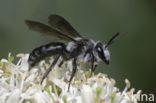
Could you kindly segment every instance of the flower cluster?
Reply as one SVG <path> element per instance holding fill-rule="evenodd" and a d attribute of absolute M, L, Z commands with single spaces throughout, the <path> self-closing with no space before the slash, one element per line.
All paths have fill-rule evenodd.
<path fill-rule="evenodd" d="M 126 85 L 125 89 L 121 92 L 116 86 L 115 88 L 115 81 L 114 79 L 110 79 L 104 74 L 100 73 L 91 77 L 89 77 L 90 71 L 86 71 L 82 69 L 84 65 L 78 65 L 78 70 L 75 77 L 74 77 L 70 87 L 70 90 L 68 92 L 68 81 L 71 75 L 72 68 L 72 64 L 70 60 L 60 67 L 56 65 L 48 76 L 41 85 L 40 83 L 43 75 L 49 66 L 49 64 L 44 61 L 40 62 L 37 66 L 33 67 L 29 72 L 29 66 L 27 62 L 28 56 L 30 55 L 26 54 L 19 54 L 16 56 L 20 58 L 17 64 L 12 63 L 13 59 L 13 57 L 9 54 L 8 60 L 4 59 L 3 58 L 0 62 L 0 103 L 137 103 L 137 99 L 140 95 L 141 90 L 136 93 L 134 93 L 134 89 L 130 89 L 128 92 L 128 90 L 130 86 L 130 82 L 126 79 L 125 81 Z M 52 58 L 50 61 L 53 60 Z"/>

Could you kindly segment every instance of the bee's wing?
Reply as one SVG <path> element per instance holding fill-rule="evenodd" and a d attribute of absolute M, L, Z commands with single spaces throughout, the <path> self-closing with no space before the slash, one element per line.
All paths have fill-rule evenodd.
<path fill-rule="evenodd" d="M 75 43 L 75 40 L 71 37 L 70 36 L 56 30 L 46 25 L 39 22 L 29 20 L 25 20 L 26 25 L 32 30 L 35 31 L 40 32 L 42 34 L 47 35 L 51 35 L 59 38 L 63 40 L 70 41 L 74 41 Z"/>
<path fill-rule="evenodd" d="M 51 15 L 50 15 L 48 19 L 50 20 L 48 21 L 50 25 L 56 28 L 65 33 L 65 34 L 75 38 L 76 37 L 82 37 L 72 26 L 69 22 L 62 17 L 58 15 L 53 14 Z"/>

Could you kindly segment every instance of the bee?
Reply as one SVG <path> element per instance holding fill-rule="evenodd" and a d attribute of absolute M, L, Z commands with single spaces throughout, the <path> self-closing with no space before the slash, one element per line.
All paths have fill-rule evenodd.
<path fill-rule="evenodd" d="M 103 44 L 99 41 L 96 42 L 90 39 L 87 39 L 81 36 L 72 26 L 69 22 L 59 15 L 53 14 L 49 16 L 49 23 L 51 26 L 51 27 L 42 23 L 35 21 L 29 20 L 25 20 L 26 25 L 32 30 L 38 32 L 45 35 L 50 35 L 58 38 L 68 42 L 67 44 L 64 42 L 51 42 L 47 44 L 43 45 L 40 46 L 32 50 L 32 51 L 29 56 L 28 61 L 30 68 L 37 64 L 39 62 L 47 57 L 49 57 L 53 56 L 55 58 L 54 59 L 50 66 L 44 74 L 42 79 L 41 82 L 42 85 L 43 80 L 47 77 L 50 71 L 51 71 L 58 61 L 61 56 L 62 58 L 62 60 L 60 64 L 58 65 L 61 66 L 64 62 L 65 61 L 72 60 L 72 63 L 73 67 L 71 76 L 69 80 L 68 90 L 69 90 L 71 82 L 77 70 L 77 62 L 80 60 L 86 62 L 90 62 L 91 64 L 91 75 L 95 70 L 96 66 L 96 62 L 104 61 L 107 64 L 109 64 L 110 58 L 110 53 L 108 49 L 109 46 L 117 39 L 121 36 L 120 33 L 115 34 L 106 44 Z"/>

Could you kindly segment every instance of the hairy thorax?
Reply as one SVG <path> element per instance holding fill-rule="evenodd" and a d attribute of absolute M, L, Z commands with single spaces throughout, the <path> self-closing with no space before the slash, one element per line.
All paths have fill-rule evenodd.
<path fill-rule="evenodd" d="M 76 38 L 74 39 L 78 42 L 77 43 L 71 42 L 68 43 L 66 47 L 66 50 L 72 54 L 70 55 L 75 55 L 79 61 L 82 61 L 87 62 L 91 60 L 93 52 L 94 52 L 94 48 L 96 43 L 92 40 L 80 38 Z"/>

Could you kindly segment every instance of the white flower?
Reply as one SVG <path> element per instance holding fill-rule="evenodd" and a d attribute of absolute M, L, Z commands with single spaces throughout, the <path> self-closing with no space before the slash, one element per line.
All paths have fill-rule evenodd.
<path fill-rule="evenodd" d="M 94 103 L 95 97 L 95 95 L 92 88 L 88 85 L 84 85 L 82 86 L 81 95 L 82 101 L 85 103 Z M 92 97 L 92 98 L 91 99 L 91 97 Z M 93 99 L 93 97 L 94 97 L 94 98 Z"/>
<path fill-rule="evenodd" d="M 89 71 L 85 71 L 85 70 L 82 65 L 78 66 L 78 70 L 71 84 L 69 92 L 68 89 L 68 81 L 71 75 L 72 68 L 72 64 L 71 61 L 67 62 L 61 67 L 55 66 L 51 72 L 41 85 L 40 83 L 43 75 L 46 70 L 49 66 L 49 64 L 45 63 L 45 61 L 40 62 L 38 66 L 33 67 L 29 72 L 29 66 L 27 60 L 29 55 L 27 54 L 19 54 L 16 56 L 21 58 L 19 60 L 16 65 L 12 63 L 13 59 L 13 58 L 10 53 L 8 59 L 9 60 L 3 59 L 0 62 L 0 103 L 137 103 L 137 99 L 140 95 L 141 92 L 139 90 L 135 95 L 134 93 L 134 89 L 127 91 L 130 87 L 130 83 L 127 78 L 125 81 L 126 82 L 126 86 L 123 91 L 119 91 L 119 90 L 115 85 L 115 81 L 114 79 L 110 79 L 104 74 L 100 73 L 91 77 L 89 77 Z"/>

